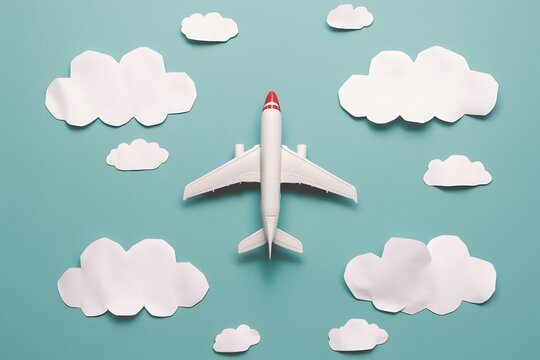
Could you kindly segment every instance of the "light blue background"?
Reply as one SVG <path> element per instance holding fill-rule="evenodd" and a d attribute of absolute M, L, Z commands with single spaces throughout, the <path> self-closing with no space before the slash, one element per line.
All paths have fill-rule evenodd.
<path fill-rule="evenodd" d="M 214 336 L 224 328 L 246 323 L 260 330 L 262 342 L 240 357 L 256 359 L 334 359 L 347 357 L 329 350 L 326 332 L 356 316 L 378 324 L 390 333 L 390 341 L 371 352 L 354 356 L 372 359 L 531 359 L 539 357 L 540 306 L 538 216 L 540 170 L 538 164 L 540 125 L 537 112 L 540 92 L 538 23 L 539 1 L 527 0 L 512 3 L 500 1 L 366 0 L 354 4 L 368 6 L 376 18 L 372 27 L 356 32 L 332 31 L 325 23 L 326 15 L 341 1 L 184 1 L 37 0 L 0 2 L 1 171 L 0 182 L 0 359 L 217 359 L 211 348 Z M 339 107 L 337 90 L 351 74 L 367 73 L 371 58 L 383 50 L 403 50 L 411 56 L 435 44 L 465 55 L 472 69 L 491 73 L 501 85 L 496 109 L 486 118 L 466 117 L 451 125 L 435 120 L 423 126 L 398 121 L 378 127 L 363 119 L 352 119 Z M 387 239 L 393 236 L 414 238 L 426 242 L 440 234 L 457 234 L 467 243 L 472 255 L 491 261 L 498 271 L 497 292 L 486 305 L 463 304 L 455 313 L 441 317 L 426 311 L 415 315 L 379 313 L 370 302 L 355 301 L 341 278 L 349 259 L 366 251 L 380 254 Z M 78 266 L 80 253 L 93 241 L 105 235 L 127 248 L 145 238 L 164 238 L 176 249 L 178 261 L 190 261 L 204 271 L 211 285 L 207 297 L 193 309 L 181 309 L 171 318 L 153 319 L 145 310 L 134 318 L 120 319 L 110 315 L 87 319 L 80 310 L 66 307 L 58 295 L 55 282 L 68 267 Z M 244 256 L 236 255 L 237 242 L 260 227 L 258 189 L 254 186 L 235 187 L 188 203 L 180 201 L 185 184 L 231 158 L 235 143 L 258 143 L 260 111 L 266 92 L 276 89 L 283 109 L 284 144 L 308 143 L 308 157 L 357 186 L 360 200 L 358 206 L 314 190 L 287 187 L 283 190 L 281 227 L 303 241 L 306 252 L 300 256 L 277 249 L 271 263 L 266 258 L 266 248 Z M 197 84 L 198 97 L 190 113 L 169 116 L 162 125 L 146 128 L 134 121 L 114 129 L 98 121 L 80 130 L 54 119 L 44 106 L 45 89 L 54 78 L 68 76 L 71 59 L 88 48 L 119 57 L 138 46 L 149 46 L 164 55 L 168 71 L 186 71 Z M 489 186 L 449 192 L 425 186 L 421 179 L 429 161 L 456 153 L 484 162 L 495 179 Z M 170 152 L 170 160 L 157 171 L 122 173 L 106 165 L 105 158 L 111 148 L 139 137 L 158 142 Z M 180 33 L 180 20 L 191 13 L 217 11 L 239 23 L 240 34 L 228 43 L 212 45 L 190 44 Z"/>

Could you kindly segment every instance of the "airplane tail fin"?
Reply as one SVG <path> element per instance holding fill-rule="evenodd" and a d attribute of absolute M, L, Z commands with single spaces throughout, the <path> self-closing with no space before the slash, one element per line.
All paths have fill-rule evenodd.
<path fill-rule="evenodd" d="M 279 246 L 298 253 L 303 253 L 303 247 L 301 241 L 300 241 L 289 234 L 280 229 L 277 229 L 274 239 L 273 243 Z"/>
<path fill-rule="evenodd" d="M 301 242 L 297 239 L 280 229 L 276 229 L 273 241 L 267 242 L 262 228 L 240 242 L 238 246 L 238 253 L 242 253 L 250 251 L 264 245 L 268 243 L 269 249 L 269 256 L 271 259 L 271 251 L 272 243 L 284 248 L 299 253 L 303 253 L 303 247 Z"/>
<path fill-rule="evenodd" d="M 263 229 L 260 229 L 240 242 L 238 246 L 238 253 L 243 253 L 249 251 L 250 251 L 263 245 L 266 244 L 266 241 Z"/>

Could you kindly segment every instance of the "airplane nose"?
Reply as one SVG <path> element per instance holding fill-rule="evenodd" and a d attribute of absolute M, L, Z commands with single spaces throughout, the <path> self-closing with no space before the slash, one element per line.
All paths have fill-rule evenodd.
<path fill-rule="evenodd" d="M 277 95 L 274 91 L 270 91 L 267 95 L 265 102 L 265 104 L 271 102 L 273 102 L 279 105 L 279 101 Z"/>
<path fill-rule="evenodd" d="M 275 92 L 274 91 L 270 91 L 267 95 L 263 108 L 263 111 L 270 108 L 280 110 L 280 107 L 278 98 Z"/>

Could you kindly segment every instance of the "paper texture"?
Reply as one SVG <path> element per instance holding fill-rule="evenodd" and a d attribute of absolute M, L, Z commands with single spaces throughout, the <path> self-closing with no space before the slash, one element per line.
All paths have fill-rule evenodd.
<path fill-rule="evenodd" d="M 107 164 L 115 167 L 116 169 L 124 171 L 137 170 L 152 170 L 157 168 L 168 159 L 169 154 L 168 151 L 160 147 L 158 143 L 154 142 L 149 143 L 142 139 L 135 139 L 130 144 L 124 143 L 120 144 L 116 149 L 111 150 L 106 159 Z"/>
<path fill-rule="evenodd" d="M 85 51 L 71 61 L 71 78 L 56 78 L 49 86 L 46 92 L 46 106 L 53 116 L 73 126 L 86 126 L 98 118 L 108 125 L 119 126 L 126 124 L 132 117 L 145 126 L 153 126 L 163 122 L 168 114 L 183 113 L 190 110 L 197 96 L 195 84 L 187 74 L 182 72 L 166 72 L 163 58 L 160 54 L 149 48 L 138 48 L 122 56 L 120 63 L 108 55 L 93 51 Z"/>
<path fill-rule="evenodd" d="M 181 31 L 188 39 L 193 40 L 207 42 L 225 42 L 238 34 L 238 28 L 236 22 L 229 18 L 225 18 L 220 14 L 216 12 L 212 12 L 205 15 L 198 13 L 193 14 L 189 17 L 183 19 L 181 25 Z"/>
<path fill-rule="evenodd" d="M 106 238 L 102 238 L 92 243 L 81 255 L 81 268 L 69 268 L 61 277 L 57 284 L 60 296 L 67 306 L 80 308 L 86 316 L 98 316 L 108 311 L 117 316 L 135 316 L 144 306 L 151 315 L 158 317 L 165 317 L 173 315 L 179 307 L 192 307 L 203 299 L 208 290 L 209 286 L 204 274 L 189 262 L 177 263 L 174 249 L 165 240 L 149 239 L 141 241 L 126 251 L 118 243 Z"/>
<path fill-rule="evenodd" d="M 453 155 L 443 161 L 439 159 L 432 160 L 428 165 L 428 169 L 424 176 L 424 181 L 427 185 L 432 186 L 450 187 L 455 186 L 475 186 L 488 184 L 492 181 L 492 177 L 490 173 L 486 171 L 484 165 L 479 161 L 471 162 L 465 155 Z"/>
<path fill-rule="evenodd" d="M 372 24 L 373 20 L 373 15 L 364 7 L 359 7 L 355 8 L 350 4 L 343 4 L 345 5 L 340 5 L 336 8 L 330 11 L 327 17 L 327 24 L 332 27 L 337 29 L 352 30 L 359 30 Z"/>
<path fill-rule="evenodd" d="M 352 351 L 364 351 L 373 349 L 376 346 L 385 343 L 388 339 L 388 333 L 375 324 L 368 324 L 367 320 L 359 319 L 351 319 L 343 326 L 338 328 L 334 328 L 330 330 L 328 335 L 329 339 L 329 344 L 332 350 L 345 352 Z"/>
<path fill-rule="evenodd" d="M 426 308 L 436 314 L 443 315 L 455 311 L 463 301 L 480 304 L 488 300 L 495 291 L 496 273 L 494 266 L 489 262 L 470 256 L 466 245 L 457 236 L 443 235 L 431 240 L 427 246 L 423 243 L 416 240 L 400 238 L 391 238 L 385 245 L 382 258 L 370 253 L 355 257 L 347 265 L 344 276 L 345 281 L 355 298 L 372 302 L 377 309 L 389 312 L 397 312 L 402 311 L 409 314 L 414 314 Z"/>
<path fill-rule="evenodd" d="M 257 330 L 251 328 L 247 325 L 243 324 L 236 328 L 230 328 L 224 329 L 221 333 L 216 336 L 214 345 L 213 346 L 214 351 L 221 353 L 234 353 L 247 351 L 252 346 L 260 342 L 260 335 Z"/>
<path fill-rule="evenodd" d="M 497 99 L 498 85 L 494 78 L 488 74 L 470 70 L 467 62 L 464 57 L 442 47 L 435 46 L 420 53 L 414 62 L 407 54 L 397 51 L 383 51 L 372 59 L 369 75 L 353 75 L 339 88 L 339 97 L 341 106 L 354 117 L 365 117 L 376 124 L 384 124 L 401 117 L 408 122 L 424 123 L 436 117 L 446 122 L 455 122 L 465 115 L 486 115 L 494 108 Z"/>

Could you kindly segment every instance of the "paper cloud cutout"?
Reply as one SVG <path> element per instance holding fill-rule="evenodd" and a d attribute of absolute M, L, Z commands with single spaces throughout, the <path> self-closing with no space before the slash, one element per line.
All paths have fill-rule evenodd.
<path fill-rule="evenodd" d="M 157 168 L 168 159 L 169 154 L 167 150 L 160 148 L 159 144 L 155 142 L 148 143 L 143 139 L 137 139 L 130 142 L 132 144 L 122 143 L 115 149 L 110 152 L 106 159 L 107 164 L 115 167 L 116 169 L 124 171 L 135 170 L 152 170 Z"/>
<path fill-rule="evenodd" d="M 327 17 L 327 24 L 333 28 L 349 30 L 358 30 L 363 28 L 372 24 L 373 20 L 373 15 L 364 7 L 353 8 L 353 5 L 349 4 L 343 4 L 330 11 Z"/>
<path fill-rule="evenodd" d="M 236 328 L 226 328 L 221 333 L 216 336 L 214 345 L 213 346 L 214 351 L 221 353 L 231 353 L 247 351 L 250 347 L 260 342 L 260 335 L 257 330 L 251 328 L 247 325 L 243 324 Z"/>
<path fill-rule="evenodd" d="M 470 70 L 465 58 L 460 55 L 439 46 L 435 46 L 421 52 L 413 62 L 407 54 L 397 51 L 383 51 L 373 58 L 368 75 L 353 75 L 339 88 L 339 97 L 341 106 L 354 117 L 365 117 L 376 124 L 385 124 L 401 116 L 406 122 L 425 123 L 436 117 L 443 121 L 453 123 L 465 115 L 486 115 L 495 107 L 499 85 L 491 75 Z"/>
<path fill-rule="evenodd" d="M 495 291 L 496 279 L 496 271 L 491 263 L 470 256 L 466 245 L 457 236 L 443 235 L 431 240 L 427 246 L 423 243 L 415 240 L 399 238 L 391 238 L 385 245 L 382 258 L 370 253 L 355 257 L 347 265 L 344 276 L 345 282 L 355 298 L 372 302 L 377 309 L 393 313 L 402 311 L 408 314 L 414 314 L 426 308 L 436 314 L 443 315 L 455 311 L 463 301 L 480 304 L 488 300 Z"/>
<path fill-rule="evenodd" d="M 181 31 L 188 39 L 192 40 L 208 42 L 225 42 L 238 34 L 238 28 L 236 22 L 229 18 L 225 18 L 220 14 L 216 12 L 212 12 L 205 15 L 198 13 L 193 14 L 189 17 L 183 19 L 181 25 Z"/>
<path fill-rule="evenodd" d="M 191 78 L 185 72 L 166 72 L 163 58 L 160 54 L 149 48 L 138 48 L 122 56 L 120 63 L 108 55 L 93 51 L 86 51 L 74 58 L 71 63 L 71 78 L 56 78 L 49 86 L 46 92 L 46 106 L 53 116 L 73 126 L 86 126 L 99 118 L 105 123 L 112 126 L 122 126 L 134 117 L 143 125 L 150 126 L 162 123 L 169 114 L 184 113 L 191 109 L 197 95 L 195 85 Z"/>
<path fill-rule="evenodd" d="M 144 306 L 152 316 L 165 317 L 173 315 L 179 307 L 192 307 L 203 299 L 209 288 L 206 278 L 202 272 L 189 262 L 177 263 L 174 249 L 165 240 L 149 239 L 141 241 L 126 251 L 118 243 L 106 238 L 100 238 L 87 247 L 81 256 L 81 268 L 69 268 L 58 281 L 57 285 L 61 298 L 67 306 L 80 308 L 86 316 L 98 316 L 108 311 L 118 316 L 135 316 Z"/>
<path fill-rule="evenodd" d="M 385 343 L 388 339 L 388 333 L 375 324 L 369 324 L 365 319 L 350 319 L 345 325 L 339 328 L 334 328 L 330 330 L 328 334 L 330 347 L 335 351 L 360 351 L 371 350 L 376 346 Z"/>
<path fill-rule="evenodd" d="M 439 159 L 432 160 L 428 165 L 428 169 L 424 176 L 424 181 L 427 185 L 432 186 L 450 187 L 455 186 L 476 186 L 489 184 L 492 180 L 491 174 L 487 171 L 482 163 L 478 161 L 472 162 L 464 155 L 453 155 L 443 161 Z"/>

